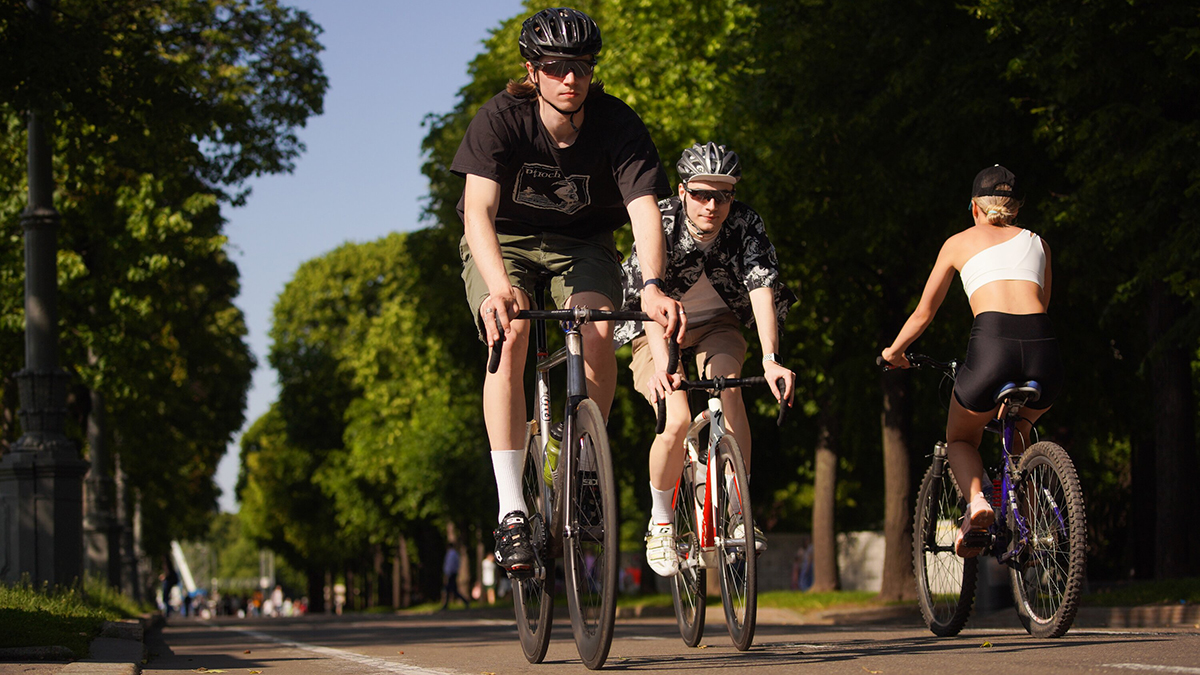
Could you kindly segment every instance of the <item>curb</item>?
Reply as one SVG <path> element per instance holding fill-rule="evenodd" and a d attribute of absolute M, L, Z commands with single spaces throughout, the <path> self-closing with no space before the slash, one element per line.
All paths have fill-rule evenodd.
<path fill-rule="evenodd" d="M 152 614 L 135 619 L 104 623 L 99 636 L 91 641 L 89 658 L 70 663 L 58 672 L 68 675 L 140 675 L 146 654 L 144 641 L 147 631 L 161 625 L 162 615 Z"/>

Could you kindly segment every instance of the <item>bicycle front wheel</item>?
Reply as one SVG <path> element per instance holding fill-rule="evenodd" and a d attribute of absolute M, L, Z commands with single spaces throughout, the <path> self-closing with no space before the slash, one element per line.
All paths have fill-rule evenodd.
<path fill-rule="evenodd" d="M 965 504 L 944 457 L 936 457 L 924 477 L 919 491 L 914 518 L 913 562 L 921 613 L 929 629 L 937 636 L 946 637 L 957 635 L 968 620 L 976 594 L 978 557 L 963 559 L 954 552 L 954 540 L 965 512 Z"/>
<path fill-rule="evenodd" d="M 1020 480 L 1015 491 L 1016 505 L 1027 529 L 1026 537 L 1020 537 L 1016 522 L 1011 523 L 1016 546 L 1024 545 L 1024 550 L 1014 559 L 1010 573 L 1015 601 L 1021 622 L 1031 635 L 1041 638 L 1058 637 L 1066 633 L 1072 624 L 1077 611 L 1085 572 L 1086 542 L 1084 499 L 1075 468 L 1066 451 L 1053 442 L 1038 442 L 1024 452 L 1019 463 Z"/>
<path fill-rule="evenodd" d="M 618 519 L 615 482 L 605 425 L 599 409 L 593 401 L 585 398 L 575 412 L 578 440 L 570 444 L 571 462 L 574 471 L 571 494 L 567 495 L 565 516 L 571 529 L 565 545 L 567 599 L 576 644 L 583 663 L 590 669 L 599 669 L 606 660 L 611 644 L 615 615 L 618 575 Z"/>
<path fill-rule="evenodd" d="M 679 572 L 671 578 L 671 589 L 675 613 L 682 638 L 687 646 L 696 647 L 702 639 L 705 619 L 706 599 L 706 572 L 701 566 L 701 554 L 699 532 L 696 520 L 696 495 L 694 479 L 695 467 L 689 461 L 685 466 L 675 494 L 674 517 L 676 532 L 676 546 L 679 562 Z"/>
<path fill-rule="evenodd" d="M 538 560 L 532 577 L 514 579 L 514 606 L 521 645 L 524 655 L 530 663 L 541 663 L 548 649 L 553 619 L 555 561 L 549 552 L 552 499 L 551 487 L 546 484 L 543 472 L 543 459 L 539 436 L 532 432 L 537 426 L 531 423 L 531 431 L 527 440 L 527 455 L 522 479 L 524 498 L 529 511 L 527 515 Z"/>
<path fill-rule="evenodd" d="M 726 435 L 720 438 L 716 447 L 718 485 L 708 487 L 715 490 L 716 514 L 715 520 L 722 599 L 727 626 L 734 645 L 740 651 L 746 651 L 752 643 L 756 625 L 757 597 L 757 555 L 748 481 L 741 453 L 732 436 Z"/>

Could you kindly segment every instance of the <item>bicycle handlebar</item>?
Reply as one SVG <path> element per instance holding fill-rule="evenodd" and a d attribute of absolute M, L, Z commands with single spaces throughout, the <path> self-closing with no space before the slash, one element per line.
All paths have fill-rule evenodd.
<path fill-rule="evenodd" d="M 639 311 L 617 310 L 600 310 L 583 307 L 552 310 L 520 310 L 512 320 L 569 321 L 582 324 L 589 321 L 628 320 L 647 322 L 652 320 L 648 314 Z M 493 316 L 499 333 L 499 339 L 492 344 L 487 369 L 490 374 L 497 371 L 505 337 L 498 317 Z M 668 357 L 667 372 L 673 372 L 677 369 L 679 357 L 679 347 L 675 336 L 668 336 Z M 656 428 L 656 434 L 661 434 L 665 428 L 665 414 L 659 416 Z M 660 407 L 665 402 L 660 400 Z"/>
<path fill-rule="evenodd" d="M 711 379 L 693 381 L 685 380 L 681 381 L 678 390 L 684 391 L 698 389 L 711 390 L 717 393 L 725 389 L 754 386 L 762 386 L 767 385 L 767 378 L 760 376 L 741 378 L 719 377 Z M 656 433 L 661 433 L 665 427 L 666 416 L 665 399 L 660 398 L 657 402 L 656 409 Z M 787 406 L 782 397 L 779 401 L 779 412 L 776 422 L 777 426 L 781 426 L 786 416 Z M 786 388 L 786 381 L 782 378 L 777 378 L 775 383 L 778 390 L 782 393 Z"/>
<path fill-rule="evenodd" d="M 925 355 L 911 352 L 906 352 L 905 357 L 913 368 L 932 368 L 941 372 L 953 378 L 956 374 L 958 363 L 957 359 L 946 362 L 942 362 Z M 903 368 L 887 362 L 880 356 L 876 356 L 876 365 L 882 367 L 884 371 L 889 371 Z"/>

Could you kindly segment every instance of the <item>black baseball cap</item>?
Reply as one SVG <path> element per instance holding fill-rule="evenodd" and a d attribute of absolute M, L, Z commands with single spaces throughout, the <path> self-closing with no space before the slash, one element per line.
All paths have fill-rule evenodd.
<path fill-rule="evenodd" d="M 1003 166 L 998 164 L 988 167 L 979 172 L 973 182 L 972 197 L 994 196 L 1009 197 L 1020 199 L 1020 194 L 1016 177 L 1013 173 Z"/>

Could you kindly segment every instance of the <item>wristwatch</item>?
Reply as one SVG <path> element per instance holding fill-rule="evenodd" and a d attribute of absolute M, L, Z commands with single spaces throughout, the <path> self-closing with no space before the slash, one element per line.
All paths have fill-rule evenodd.
<path fill-rule="evenodd" d="M 655 285 L 661 292 L 663 289 L 663 283 L 661 279 L 657 278 L 651 278 L 645 280 L 643 284 L 643 288 L 644 288 L 650 285 Z"/>
<path fill-rule="evenodd" d="M 763 356 L 762 361 L 765 362 L 769 361 L 777 364 L 781 364 L 777 353 L 771 352 L 773 353 L 768 353 Z"/>

